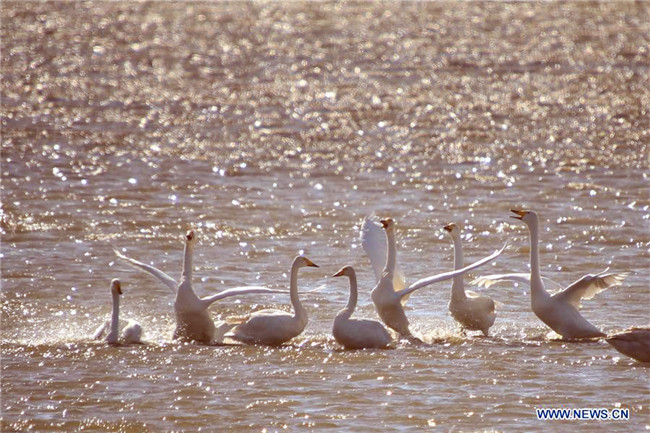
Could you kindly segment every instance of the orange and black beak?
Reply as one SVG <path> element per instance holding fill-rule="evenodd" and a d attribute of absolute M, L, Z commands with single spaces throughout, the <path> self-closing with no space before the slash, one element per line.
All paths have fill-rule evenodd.
<path fill-rule="evenodd" d="M 305 257 L 306 264 L 307 266 L 314 267 L 318 268 L 319 266 L 314 263 L 310 260 L 306 258 Z"/>
<path fill-rule="evenodd" d="M 451 232 L 455 226 L 455 224 L 453 223 L 449 223 L 451 224 L 448 224 L 443 227 L 447 232 Z"/>
<path fill-rule="evenodd" d="M 509 217 L 520 220 L 527 214 L 527 212 L 523 210 L 519 210 L 511 209 L 509 210 L 517 215 L 518 216 L 514 216 L 512 215 Z"/>
<path fill-rule="evenodd" d="M 187 232 L 186 236 L 186 240 L 188 241 L 192 241 L 195 235 L 193 230 L 191 230 Z"/>
<path fill-rule="evenodd" d="M 340 269 L 336 274 L 335 274 L 330 277 L 337 277 L 344 276 L 345 270 L 345 268 Z"/>
<path fill-rule="evenodd" d="M 384 229 L 388 227 L 390 223 L 394 222 L 393 221 L 391 218 L 387 218 L 385 219 L 381 219 L 380 222 L 382 225 L 382 226 Z"/>

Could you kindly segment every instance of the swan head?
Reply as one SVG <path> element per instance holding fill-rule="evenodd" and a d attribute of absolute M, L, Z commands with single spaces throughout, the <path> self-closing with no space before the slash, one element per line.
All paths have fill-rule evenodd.
<path fill-rule="evenodd" d="M 294 266 L 303 267 L 309 266 L 310 267 L 315 267 L 317 268 L 320 267 L 307 258 L 303 256 L 297 256 L 294 260 Z"/>
<path fill-rule="evenodd" d="M 382 226 L 385 230 L 394 229 L 395 223 L 393 219 L 391 218 L 384 218 L 386 219 L 381 219 L 380 222 Z"/>
<path fill-rule="evenodd" d="M 119 295 L 122 295 L 121 284 L 120 280 L 118 279 L 113 279 L 111 282 L 111 289 L 112 293 Z"/>
<path fill-rule="evenodd" d="M 197 240 L 197 237 L 194 231 L 193 230 L 189 230 L 186 235 L 186 241 L 187 243 L 192 245 L 196 244 Z"/>
<path fill-rule="evenodd" d="M 522 221 L 528 225 L 529 224 L 535 222 L 537 222 L 538 217 L 536 213 L 534 211 L 530 210 L 521 210 L 511 209 L 511 212 L 515 213 L 517 215 L 512 215 L 509 217 L 516 219 L 518 219 Z"/>
<path fill-rule="evenodd" d="M 352 266 L 345 266 L 339 270 L 336 274 L 332 275 L 332 277 L 335 277 L 346 276 L 350 277 L 354 275 L 354 270 Z"/>
<path fill-rule="evenodd" d="M 460 229 L 458 225 L 454 223 L 449 223 L 451 224 L 448 224 L 443 227 L 445 231 L 447 231 L 453 237 L 460 236 Z"/>

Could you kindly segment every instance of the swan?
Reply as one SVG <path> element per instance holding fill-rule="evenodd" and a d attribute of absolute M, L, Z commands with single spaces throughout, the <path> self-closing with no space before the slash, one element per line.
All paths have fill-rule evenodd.
<path fill-rule="evenodd" d="M 119 344 L 119 298 L 122 293 L 120 279 L 112 279 L 110 287 L 113 301 L 111 319 L 98 327 L 94 334 L 94 339 L 98 340 L 102 338 L 108 329 L 109 331 L 103 340 L 107 343 L 113 345 Z M 142 327 L 137 323 L 129 319 L 126 323 L 122 332 L 121 339 L 123 344 L 141 344 Z"/>
<path fill-rule="evenodd" d="M 453 278 L 485 264 L 493 260 L 501 254 L 507 246 L 507 241 L 502 248 L 491 255 L 468 266 L 461 269 L 424 278 L 417 281 L 406 288 L 396 291 L 394 282 L 396 265 L 396 249 L 394 233 L 395 222 L 392 218 L 379 220 L 385 232 L 387 253 L 385 265 L 379 281 L 371 293 L 371 297 L 381 320 L 389 327 L 405 337 L 411 337 L 408 320 L 403 309 L 403 303 L 404 297 L 421 288 L 431 284 Z"/>
<path fill-rule="evenodd" d="M 625 331 L 611 335 L 606 338 L 607 342 L 618 351 L 628 356 L 641 362 L 650 362 L 650 327 L 643 328 L 633 327 Z"/>
<path fill-rule="evenodd" d="M 278 309 L 267 309 L 255 312 L 248 316 L 231 320 L 236 325 L 225 336 L 242 343 L 275 346 L 280 345 L 302 333 L 308 321 L 307 313 L 299 299 L 297 282 L 298 270 L 302 267 L 319 267 L 304 256 L 297 256 L 292 263 L 290 278 L 290 299 L 294 310 L 293 314 Z"/>
<path fill-rule="evenodd" d="M 338 313 L 334 321 L 332 333 L 336 341 L 347 349 L 382 348 L 388 347 L 392 341 L 390 334 L 380 322 L 374 320 L 364 319 L 351 319 L 357 303 L 357 298 L 358 294 L 356 273 L 351 266 L 345 266 L 331 277 L 348 276 L 350 284 L 350 292 L 348 302 L 345 308 Z"/>
<path fill-rule="evenodd" d="M 547 293 L 540 269 L 538 226 L 539 228 L 538 216 L 533 210 L 510 210 L 517 215 L 510 217 L 521 220 L 527 225 L 530 235 L 530 275 L 514 274 L 482 277 L 474 281 L 478 284 L 487 285 L 502 281 L 516 281 L 530 284 L 531 290 L 531 302 L 532 310 L 539 319 L 564 339 L 584 339 L 605 337 L 605 334 L 584 318 L 579 312 L 581 298 L 590 299 L 598 293 L 610 287 L 621 284 L 628 272 L 614 273 L 608 273 L 608 268 L 597 274 L 589 274 L 585 275 L 564 289 L 552 294 Z"/>
<path fill-rule="evenodd" d="M 387 252 L 386 235 L 380 220 L 374 213 L 364 218 L 361 229 L 361 241 L 363 249 L 370 260 L 375 277 L 376 283 L 381 279 L 387 259 Z M 398 263 L 395 263 L 393 274 L 393 287 L 394 291 L 400 291 L 407 287 L 404 275 Z M 402 298 L 402 304 L 405 305 L 410 295 L 407 295 Z"/>
<path fill-rule="evenodd" d="M 259 286 L 238 287 L 225 290 L 213 295 L 201 298 L 196 295 L 192 286 L 192 273 L 193 251 L 198 239 L 192 229 L 186 234 L 183 267 L 180 283 L 165 273 L 149 265 L 140 262 L 115 251 L 116 255 L 135 267 L 148 273 L 162 281 L 165 285 L 176 293 L 174 306 L 176 321 L 176 327 L 172 338 L 184 341 L 193 341 L 205 344 L 217 344 L 222 343 L 224 334 L 234 326 L 220 321 L 216 327 L 208 311 L 211 304 L 218 300 L 233 296 L 241 295 L 267 293 L 287 293 L 283 290 L 277 290 Z"/>
<path fill-rule="evenodd" d="M 495 308 L 495 304 L 492 298 L 474 293 L 470 291 L 465 291 L 464 287 L 463 276 L 459 275 L 453 278 L 451 298 L 448 305 L 449 310 L 453 318 L 460 324 L 463 334 L 466 330 L 480 330 L 486 337 L 489 336 L 489 328 L 494 324 L 496 316 Z M 444 230 L 448 232 L 452 239 L 454 248 L 454 269 L 461 269 L 464 265 L 463 253 L 459 227 L 456 224 L 452 223 L 444 226 Z"/>

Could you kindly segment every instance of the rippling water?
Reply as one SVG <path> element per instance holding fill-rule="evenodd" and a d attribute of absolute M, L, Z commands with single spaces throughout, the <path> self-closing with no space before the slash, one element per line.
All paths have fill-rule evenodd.
<path fill-rule="evenodd" d="M 510 237 L 510 250 L 482 272 L 526 271 L 529 239 L 525 227 L 507 218 L 509 207 L 525 206 L 540 213 L 542 273 L 567 285 L 585 273 L 606 269 L 633 271 L 624 283 L 583 304 L 584 315 L 607 333 L 648 323 L 650 219 L 648 186 L 649 10 L 647 2 L 575 3 L 166 3 L 2 2 L 2 431 L 184 431 L 333 429 L 363 431 L 414 430 L 493 431 L 577 430 L 632 431 L 650 429 L 648 368 L 620 354 L 603 342 L 577 344 L 548 340 L 546 327 L 530 312 L 528 288 L 504 286 L 482 290 L 500 303 L 492 339 L 461 335 L 447 312 L 450 284 L 442 283 L 410 297 L 407 313 L 414 329 L 429 345 L 400 344 L 388 351 L 342 351 L 330 335 L 332 319 L 347 300 L 347 283 L 326 278 L 346 263 L 356 266 L 361 288 L 358 316 L 376 317 L 369 295 L 374 278 L 357 236 L 362 217 L 372 212 L 397 219 L 400 261 L 409 281 L 452 268 L 452 248 L 441 227 L 449 221 L 462 222 L 468 261 L 490 253 Z M 115 248 L 177 276 L 181 266 L 184 231 L 196 228 L 195 288 L 201 296 L 231 286 L 257 284 L 286 288 L 291 258 L 302 252 L 322 267 L 301 271 L 300 288 L 326 287 L 304 298 L 311 319 L 305 332 L 286 346 L 270 349 L 234 346 L 210 347 L 173 343 L 173 296 L 156 281 L 114 260 Z M 95 327 L 110 314 L 110 279 L 123 281 L 122 314 L 144 325 L 146 346 L 108 348 L 89 339 Z M 630 421 L 587 422 L 537 421 L 535 407 L 629 407 Z M 286 295 L 222 300 L 211 308 L 216 319 L 289 303 Z"/>

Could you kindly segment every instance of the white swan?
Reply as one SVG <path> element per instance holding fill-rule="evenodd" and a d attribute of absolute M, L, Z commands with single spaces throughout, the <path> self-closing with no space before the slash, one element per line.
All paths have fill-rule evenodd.
<path fill-rule="evenodd" d="M 387 260 L 387 238 L 380 220 L 374 213 L 364 218 L 361 229 L 361 241 L 363 249 L 370 260 L 375 277 L 376 283 L 381 279 Z M 393 273 L 393 287 L 394 291 L 398 291 L 402 290 L 406 287 L 406 283 L 404 275 L 396 261 Z M 403 305 L 407 302 L 409 295 L 403 297 L 401 301 Z"/>
<path fill-rule="evenodd" d="M 290 300 L 294 310 L 293 314 L 285 311 L 273 309 L 267 309 L 255 312 L 248 316 L 236 320 L 236 326 L 225 336 L 246 344 L 256 344 L 272 346 L 280 345 L 302 333 L 308 321 L 307 313 L 300 301 L 298 295 L 297 277 L 299 268 L 307 266 L 312 267 L 319 267 L 304 256 L 297 256 L 292 263 L 290 278 Z"/>
<path fill-rule="evenodd" d="M 480 330 L 485 336 L 489 336 L 489 328 L 494 324 L 496 316 L 495 308 L 495 304 L 492 298 L 474 293 L 470 291 L 465 291 L 464 286 L 463 275 L 453 277 L 451 297 L 448 307 L 452 316 L 461 326 L 462 331 L 469 330 Z M 460 269 L 464 266 L 464 262 L 462 244 L 459 227 L 455 224 L 451 223 L 443 227 L 450 235 L 452 239 L 454 247 L 454 269 Z"/>
<path fill-rule="evenodd" d="M 535 315 L 554 331 L 565 339 L 580 339 L 602 337 L 606 335 L 585 319 L 579 312 L 581 298 L 590 299 L 598 293 L 610 287 L 620 284 L 629 273 L 607 273 L 608 269 L 597 274 L 588 274 L 582 277 L 564 289 L 551 295 L 546 291 L 540 270 L 538 227 L 538 216 L 534 211 L 526 210 L 510 210 L 517 215 L 511 217 L 522 221 L 527 225 L 530 235 L 530 276 L 524 276 L 520 274 L 503 274 L 495 278 L 495 276 L 482 277 L 476 280 L 476 284 L 490 284 L 501 281 L 513 281 L 527 283 L 531 285 L 531 306 Z"/>
<path fill-rule="evenodd" d="M 122 293 L 120 280 L 116 279 L 112 279 L 110 287 L 113 301 L 112 308 L 111 321 L 107 321 L 98 327 L 94 334 L 94 339 L 100 340 L 105 335 L 107 330 L 110 330 L 103 340 L 107 343 L 114 345 L 119 343 L 119 327 L 120 323 L 119 318 L 119 298 Z M 120 341 L 124 344 L 137 344 L 141 343 L 142 327 L 137 323 L 129 319 L 124 325 Z"/>
<path fill-rule="evenodd" d="M 224 334 L 234 326 L 223 322 L 215 325 L 208 311 L 209 306 L 216 301 L 232 296 L 263 293 L 286 293 L 286 291 L 257 286 L 238 287 L 225 290 L 214 295 L 199 298 L 195 293 L 192 287 L 192 267 L 193 251 L 198 239 L 193 230 L 186 234 L 183 267 L 180 283 L 176 282 L 173 278 L 152 266 L 140 262 L 115 251 L 116 255 L 137 268 L 146 272 L 157 278 L 176 293 L 174 305 L 176 320 L 176 327 L 172 338 L 187 341 L 193 341 L 206 344 L 217 344 L 222 342 Z"/>
<path fill-rule="evenodd" d="M 499 250 L 487 257 L 461 269 L 432 276 L 421 279 L 404 289 L 395 291 L 394 281 L 396 265 L 396 250 L 394 234 L 394 221 L 390 218 L 380 220 L 385 231 L 387 251 L 386 262 L 380 280 L 371 293 L 372 300 L 382 321 L 389 327 L 405 337 L 411 337 L 408 320 L 403 309 L 403 301 L 404 297 L 421 288 L 431 284 L 453 278 L 492 261 L 502 253 L 506 247 L 507 243 Z"/>
<path fill-rule="evenodd" d="M 339 312 L 334 320 L 332 333 L 336 341 L 347 349 L 382 348 L 388 347 L 392 341 L 390 334 L 380 322 L 374 320 L 364 319 L 351 319 L 355 309 L 358 295 L 356 274 L 354 270 L 351 266 L 345 266 L 332 277 L 348 276 L 351 289 L 346 307 Z"/>
<path fill-rule="evenodd" d="M 606 338 L 607 342 L 618 351 L 628 356 L 641 362 L 650 362 L 650 327 L 643 328 L 633 327 L 625 331 L 611 335 Z"/>

